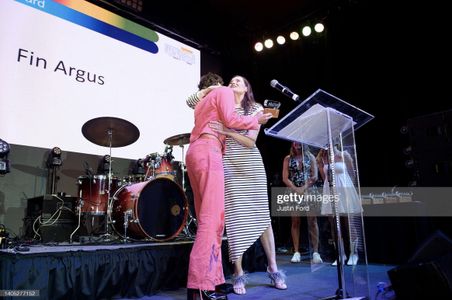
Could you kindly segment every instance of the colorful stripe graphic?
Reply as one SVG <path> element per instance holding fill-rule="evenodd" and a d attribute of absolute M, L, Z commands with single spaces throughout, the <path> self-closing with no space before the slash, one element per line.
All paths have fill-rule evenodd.
<path fill-rule="evenodd" d="M 84 27 L 118 40 L 141 49 L 156 54 L 159 50 L 156 44 L 159 38 L 157 33 L 147 28 L 85 1 L 77 0 L 40 0 L 36 1 L 30 0 L 14 0 L 16 1 L 35 8 Z"/>

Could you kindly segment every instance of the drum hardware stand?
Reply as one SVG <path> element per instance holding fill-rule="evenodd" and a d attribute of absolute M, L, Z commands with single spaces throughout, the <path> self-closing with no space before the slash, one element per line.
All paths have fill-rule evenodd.
<path fill-rule="evenodd" d="M 188 238 L 193 238 L 195 237 L 195 233 L 191 232 L 190 227 L 192 223 L 197 226 L 197 220 L 192 216 L 189 206 L 187 206 L 188 214 L 183 231 L 184 235 Z M 184 148 L 184 144 L 180 143 L 179 146 L 181 147 L 182 155 L 182 162 L 181 166 L 182 170 L 182 180 L 181 178 L 182 188 L 185 194 L 186 192 L 185 179 L 185 175 L 186 169 L 184 159 L 185 161 Z"/>
<path fill-rule="evenodd" d="M 81 222 L 81 209 L 84 203 L 82 197 L 81 192 L 80 190 L 79 198 L 79 202 L 76 208 L 77 209 L 78 219 L 78 224 L 77 226 L 71 234 L 70 237 L 70 242 L 72 245 L 73 241 L 73 235 L 79 230 Z"/>
<path fill-rule="evenodd" d="M 156 153 L 152 153 L 147 156 L 148 158 L 147 162 L 148 168 L 145 175 L 145 180 L 147 180 L 151 178 L 155 178 L 155 170 L 159 168 L 161 164 L 161 157 Z M 149 173 L 152 167 L 152 175 L 149 174 Z"/>
<path fill-rule="evenodd" d="M 123 242 L 126 243 L 128 239 L 127 236 L 127 230 L 129 221 L 132 217 L 132 212 L 130 209 L 124 212 L 124 224 L 123 222 L 124 230 L 124 237 Z"/>
<path fill-rule="evenodd" d="M 112 145 L 113 133 L 112 129 L 108 129 L 107 131 L 109 144 L 109 154 L 110 160 L 109 158 L 108 180 L 108 186 L 107 205 L 107 209 L 105 221 L 105 232 L 106 232 L 102 237 L 105 241 L 109 241 L 112 235 L 110 231 L 110 223 L 112 223 L 111 219 L 113 199 L 111 197 L 111 193 L 112 171 Z"/>

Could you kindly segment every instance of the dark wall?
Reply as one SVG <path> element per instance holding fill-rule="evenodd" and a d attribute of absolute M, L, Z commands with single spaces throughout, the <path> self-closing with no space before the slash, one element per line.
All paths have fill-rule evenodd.
<path fill-rule="evenodd" d="M 0 223 L 5 225 L 13 234 L 20 236 L 24 235 L 24 224 L 23 219 L 26 213 L 27 199 L 42 196 L 51 193 L 50 184 L 52 182 L 51 169 L 47 167 L 46 163 L 50 149 L 31 147 L 19 145 L 11 145 L 9 157 L 11 167 L 10 173 L 0 177 Z M 76 197 L 81 189 L 77 179 L 86 175 L 85 165 L 90 166 L 97 174 L 97 167 L 103 156 L 85 154 L 81 153 L 69 152 L 62 149 L 62 165 L 55 169 L 56 179 L 54 192 Z M 129 174 L 134 161 L 114 157 L 114 148 L 112 152 L 113 159 L 112 166 L 113 175 L 122 178 Z M 105 153 L 109 154 L 109 148 L 105 147 Z"/>
<path fill-rule="evenodd" d="M 398 2 L 388 5 L 375 1 L 354 1 L 355 5 L 333 9 L 327 14 L 325 35 L 321 37 L 311 37 L 296 43 L 276 47 L 258 54 L 252 49 L 252 41 L 247 45 L 235 45 L 218 57 L 222 62 L 225 80 L 238 73 L 250 79 L 257 100 L 262 101 L 267 98 L 282 101 L 281 117 L 295 107 L 295 103 L 270 87 L 269 83 L 273 78 L 289 87 L 303 99 L 320 88 L 374 115 L 375 119 L 356 132 L 356 138 L 361 184 L 365 186 L 407 186 L 413 179 L 413 170 L 405 167 L 406 155 L 401 151 L 410 144 L 409 136 L 400 133 L 400 129 L 412 118 L 449 109 L 447 92 L 443 87 L 448 86 L 445 77 L 435 70 L 445 69 L 445 62 L 449 60 L 444 42 L 445 21 L 433 14 L 441 14 L 439 7 Z M 270 173 L 280 171 L 282 158 L 288 152 L 288 144 L 260 135 L 258 142 Z"/>

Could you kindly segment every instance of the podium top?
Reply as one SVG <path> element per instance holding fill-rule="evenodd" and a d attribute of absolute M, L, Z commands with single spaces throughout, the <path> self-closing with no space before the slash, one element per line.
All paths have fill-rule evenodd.
<path fill-rule="evenodd" d="M 319 89 L 311 95 L 282 119 L 270 128 L 265 129 L 265 133 L 270 136 L 311 145 L 320 148 L 326 148 L 329 143 L 330 139 L 334 139 L 340 135 L 345 136 L 361 127 L 374 118 L 374 116 L 332 95 L 320 89 Z"/>

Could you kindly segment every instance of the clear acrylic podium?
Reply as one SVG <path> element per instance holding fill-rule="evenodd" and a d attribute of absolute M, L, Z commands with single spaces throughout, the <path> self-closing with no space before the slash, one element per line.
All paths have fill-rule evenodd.
<path fill-rule="evenodd" d="M 321 196 L 321 207 L 317 216 L 327 216 L 332 222 L 332 230 L 335 243 L 338 279 L 336 291 L 330 291 L 333 296 L 322 299 L 370 299 L 369 293 L 366 249 L 362 213 L 360 185 L 354 133 L 357 129 L 373 119 L 372 115 L 320 89 L 319 89 L 310 96 L 289 113 L 270 128 L 264 130 L 267 135 L 281 139 L 298 142 L 319 149 L 319 153 L 324 153 L 323 159 L 321 154 L 318 155 L 319 168 L 322 167 L 324 180 L 323 192 Z"/>

